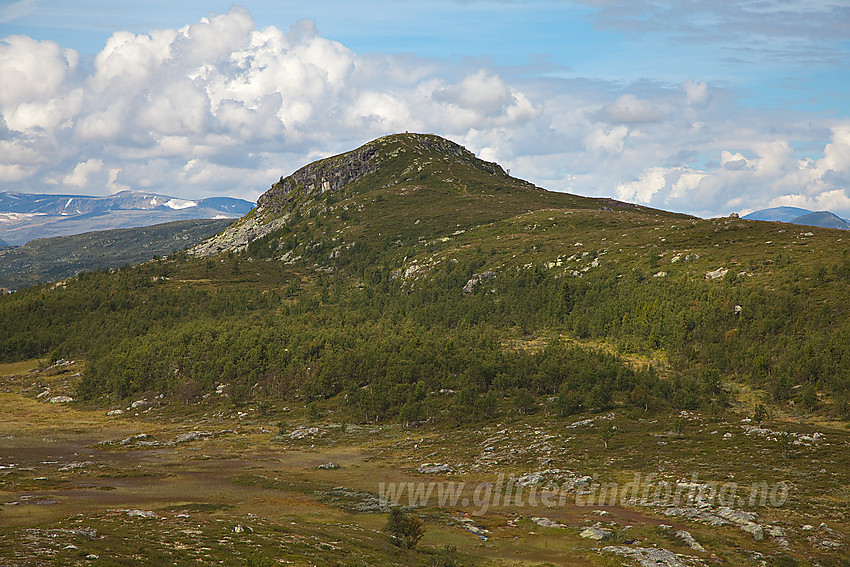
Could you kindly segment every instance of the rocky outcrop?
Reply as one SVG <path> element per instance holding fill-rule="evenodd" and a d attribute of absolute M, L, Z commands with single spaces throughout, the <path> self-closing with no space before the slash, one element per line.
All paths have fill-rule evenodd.
<path fill-rule="evenodd" d="M 496 273 L 492 271 L 486 271 L 482 273 L 475 275 L 470 279 L 466 283 L 463 288 L 463 292 L 466 294 L 471 294 L 474 290 L 476 286 L 480 283 L 492 280 L 496 277 Z"/>
<path fill-rule="evenodd" d="M 541 527 L 551 528 L 566 529 L 568 526 L 565 525 L 545 517 L 532 517 L 531 521 Z"/>
<path fill-rule="evenodd" d="M 283 226 L 289 215 L 282 216 L 268 220 L 264 216 L 264 212 L 258 208 L 244 218 L 213 237 L 188 250 L 188 254 L 198 257 L 205 257 L 225 251 L 241 252 L 254 240 L 262 237 Z"/>
<path fill-rule="evenodd" d="M 450 465 L 443 463 L 423 463 L 417 468 L 417 472 L 424 474 L 443 474 L 448 473 L 454 471 Z"/>
<path fill-rule="evenodd" d="M 705 274 L 705 280 L 714 280 L 719 279 L 724 277 L 729 270 L 723 267 L 720 267 L 715 270 L 711 271 L 707 271 Z"/>
<path fill-rule="evenodd" d="M 613 535 L 612 531 L 607 529 L 596 527 L 587 527 L 582 530 L 578 535 L 583 538 L 590 539 L 598 541 L 604 540 L 609 538 Z"/>
<path fill-rule="evenodd" d="M 380 146 L 368 144 L 351 152 L 318 161 L 301 168 L 288 177 L 282 178 L 258 199 L 258 207 L 274 214 L 279 209 L 299 195 L 322 194 L 331 191 L 337 191 L 354 181 L 379 170 L 381 160 L 375 159 L 380 153 Z"/>
<path fill-rule="evenodd" d="M 57 404 L 73 402 L 74 398 L 64 395 L 55 396 L 48 399 L 48 402 L 52 404 Z"/>
<path fill-rule="evenodd" d="M 636 547 L 632 548 L 623 546 L 607 546 L 601 549 L 604 552 L 615 554 L 631 558 L 635 560 L 643 567 L 687 567 L 688 564 L 684 562 L 684 557 L 662 548 L 646 548 Z"/>

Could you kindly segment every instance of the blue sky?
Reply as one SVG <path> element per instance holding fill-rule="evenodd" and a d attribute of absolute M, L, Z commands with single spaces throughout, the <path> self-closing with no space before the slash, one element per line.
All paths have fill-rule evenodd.
<path fill-rule="evenodd" d="M 26 0 L 0 4 L 0 150 L 0 190 L 101 194 L 131 188 L 190 198 L 222 193 L 253 199 L 272 181 L 310 160 L 346 149 L 395 130 L 430 131 L 453 138 L 487 159 L 499 161 L 515 174 L 550 189 L 619 198 L 704 216 L 782 205 L 850 212 L 850 3 L 813 0 L 689 0 L 461 1 L 285 2 L 247 1 L 238 6 L 219 1 L 125 2 Z"/>

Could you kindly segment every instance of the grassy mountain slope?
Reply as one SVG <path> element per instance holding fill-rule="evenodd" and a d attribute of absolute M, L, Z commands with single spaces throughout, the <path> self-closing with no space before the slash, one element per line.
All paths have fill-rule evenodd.
<path fill-rule="evenodd" d="M 185 382 L 206 390 L 223 381 L 238 381 L 245 397 L 275 395 L 313 399 L 355 399 L 361 418 L 434 417 L 447 408 L 427 405 L 427 394 L 410 394 L 419 383 L 425 393 L 443 388 L 468 390 L 468 403 L 494 388 L 494 396 L 557 395 L 563 388 L 562 410 L 598 408 L 617 403 L 686 407 L 723 403 L 722 379 L 743 380 L 767 389 L 778 402 L 805 393 L 808 407 L 818 407 L 818 390 L 836 411 L 846 412 L 850 359 L 846 297 L 850 267 L 842 231 L 821 230 L 811 236 L 780 226 L 734 218 L 705 220 L 609 201 L 548 192 L 508 176 L 496 165 L 480 161 L 460 146 L 433 136 L 405 134 L 380 139 L 354 151 L 312 164 L 274 185 L 259 201 L 257 209 L 213 239 L 224 252 L 209 256 L 209 246 L 146 266 L 69 282 L 60 293 L 38 289 L 8 298 L 1 305 L 7 320 L 27 321 L 0 334 L 5 356 L 89 356 L 92 368 L 82 386 L 84 395 L 128 395 L 149 390 L 173 392 Z M 600 362 L 564 350 L 563 337 L 610 345 L 609 351 L 652 359 L 655 371 L 666 368 L 671 381 L 622 369 L 565 381 L 565 368 L 573 364 L 600 368 Z M 516 342 L 551 346 L 552 352 L 501 347 Z M 375 399 L 374 389 L 392 391 Z M 626 379 L 609 382 L 620 371 Z M 254 234 L 246 243 L 235 237 Z M 49 320 L 34 314 L 49 311 Z"/>
<path fill-rule="evenodd" d="M 232 219 L 216 220 L 197 220 L 177 221 L 148 227 L 90 232 L 78 235 L 33 240 L 22 246 L 0 250 L 0 288 L 15 289 L 71 277 L 82 271 L 89 271 L 141 263 L 157 256 L 164 256 L 197 243 L 222 230 L 232 223 Z"/>

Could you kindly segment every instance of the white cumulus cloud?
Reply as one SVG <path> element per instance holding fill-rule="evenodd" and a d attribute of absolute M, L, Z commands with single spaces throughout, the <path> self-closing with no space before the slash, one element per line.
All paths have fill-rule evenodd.
<path fill-rule="evenodd" d="M 84 162 L 77 164 L 72 172 L 63 178 L 62 182 L 66 185 L 83 188 L 88 185 L 90 176 L 100 172 L 103 167 L 103 160 L 92 158 Z"/>
<path fill-rule="evenodd" d="M 270 26 L 258 30 L 248 10 L 235 7 L 225 14 L 213 15 L 179 28 L 153 30 L 148 33 L 115 32 L 92 58 L 81 64 L 81 55 L 54 42 L 14 35 L 0 40 L 0 190 L 107 193 L 129 188 L 156 191 L 188 199 L 223 193 L 255 200 L 276 179 L 315 159 L 352 148 L 378 136 L 401 131 L 433 132 L 453 139 L 542 187 L 591 195 L 604 195 L 707 216 L 790 201 L 809 207 L 835 207 L 850 212 L 845 188 L 850 186 L 850 125 L 826 114 L 787 113 L 780 121 L 772 113 L 748 107 L 730 86 L 683 77 L 671 82 L 639 81 L 632 84 L 577 77 L 539 76 L 524 68 L 500 68 L 477 60 L 454 63 L 407 54 L 360 54 L 323 35 L 311 20 L 296 21 L 286 29 Z"/>

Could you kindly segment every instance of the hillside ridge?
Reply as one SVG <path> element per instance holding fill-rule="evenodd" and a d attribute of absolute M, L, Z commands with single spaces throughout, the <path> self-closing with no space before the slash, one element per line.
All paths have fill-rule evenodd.
<path fill-rule="evenodd" d="M 397 231 L 415 211 L 418 218 L 410 218 L 410 223 L 423 222 L 416 230 L 416 239 L 444 237 L 458 230 L 506 219 L 519 214 L 552 207 L 559 208 L 594 209 L 600 211 L 637 210 L 682 218 L 686 216 L 646 208 L 608 198 L 592 198 L 548 191 L 529 182 L 509 175 L 499 164 L 482 160 L 462 145 L 433 134 L 402 133 L 380 137 L 350 151 L 315 161 L 276 182 L 259 198 L 257 207 L 225 231 L 191 250 L 190 255 L 201 257 L 228 251 L 243 252 L 252 243 L 282 229 L 292 215 L 299 217 L 336 212 L 329 220 L 354 215 L 353 206 L 359 212 L 376 200 L 381 200 L 380 211 L 372 211 L 369 216 L 373 232 L 383 233 L 375 227 L 383 225 L 385 216 L 395 216 L 395 222 L 383 229 Z M 375 192 L 373 200 L 364 197 Z"/>
<path fill-rule="evenodd" d="M 498 164 L 479 159 L 470 151 L 457 143 L 432 134 L 415 134 L 405 133 L 385 136 L 369 142 L 353 150 L 305 165 L 286 178 L 282 178 L 258 199 L 258 206 L 273 210 L 281 203 L 289 203 L 297 194 L 310 195 L 338 191 L 352 183 L 378 171 L 386 160 L 398 156 L 398 148 L 393 148 L 394 143 L 400 143 L 409 150 L 418 155 L 425 155 L 429 153 L 443 154 L 461 161 L 474 164 L 481 169 L 493 175 L 508 176 Z"/>

